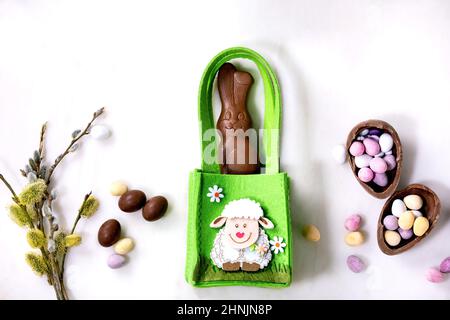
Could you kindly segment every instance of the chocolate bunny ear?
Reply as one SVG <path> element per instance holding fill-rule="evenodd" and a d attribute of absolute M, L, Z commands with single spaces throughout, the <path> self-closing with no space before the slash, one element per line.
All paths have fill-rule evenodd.
<path fill-rule="evenodd" d="M 221 98 L 222 108 L 225 109 L 234 108 L 234 75 L 237 69 L 230 63 L 225 63 L 220 67 L 217 80 L 218 82 L 218 87 L 220 98 Z"/>
<path fill-rule="evenodd" d="M 250 88 L 253 83 L 253 79 L 249 72 L 237 71 L 234 74 L 234 102 L 237 107 L 242 110 L 246 110 L 246 101 L 248 92 Z"/>

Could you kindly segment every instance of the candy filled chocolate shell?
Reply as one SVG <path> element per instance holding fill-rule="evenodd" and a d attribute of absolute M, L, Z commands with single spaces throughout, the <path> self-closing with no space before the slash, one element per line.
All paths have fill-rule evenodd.
<path fill-rule="evenodd" d="M 367 120 L 356 125 L 350 132 L 348 136 L 346 146 L 351 169 L 357 181 L 368 193 L 377 198 L 384 199 L 392 195 L 395 191 L 399 183 L 402 166 L 403 154 L 401 142 L 398 134 L 394 128 L 386 122 L 381 120 Z M 354 156 L 355 152 L 360 152 L 357 147 L 364 148 L 366 153 L 359 156 Z M 390 141 L 385 141 L 384 136 L 388 137 Z M 384 161 L 379 161 L 381 157 Z M 383 150 L 387 151 L 384 154 Z"/>

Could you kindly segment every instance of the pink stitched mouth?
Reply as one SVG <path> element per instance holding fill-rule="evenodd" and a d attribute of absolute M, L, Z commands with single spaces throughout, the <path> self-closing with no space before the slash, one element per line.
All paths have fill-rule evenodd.
<path fill-rule="evenodd" d="M 231 240 L 232 241 L 237 244 L 241 244 L 246 242 L 252 237 L 252 233 L 250 232 L 248 236 L 245 240 L 241 241 L 237 241 L 233 239 L 232 234 L 229 234 L 229 236 Z M 242 235 L 242 237 L 246 234 L 238 232 L 237 234 L 236 232 L 236 236 L 238 236 L 238 234 Z"/>
<path fill-rule="evenodd" d="M 245 234 L 240 232 L 237 232 L 236 235 L 238 238 L 243 238 Z"/>

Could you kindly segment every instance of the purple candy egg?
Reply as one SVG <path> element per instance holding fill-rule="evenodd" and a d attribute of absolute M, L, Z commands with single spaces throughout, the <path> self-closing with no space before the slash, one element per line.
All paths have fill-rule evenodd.
<path fill-rule="evenodd" d="M 381 187 L 386 187 L 388 184 L 388 178 L 386 174 L 387 173 L 376 173 L 374 177 L 373 182 L 377 185 Z"/>
<path fill-rule="evenodd" d="M 387 165 L 386 161 L 381 158 L 376 157 L 372 159 L 369 164 L 371 170 L 376 173 L 385 173 L 387 169 Z"/>
<path fill-rule="evenodd" d="M 122 267 L 125 264 L 126 260 L 125 256 L 120 255 L 116 254 L 112 254 L 112 255 L 108 257 L 107 263 L 110 268 L 115 269 Z"/>
<path fill-rule="evenodd" d="M 369 135 L 368 137 L 377 141 L 378 142 L 380 138 L 379 136 L 375 135 Z"/>
<path fill-rule="evenodd" d="M 402 239 L 407 240 L 411 238 L 412 238 L 413 234 L 413 230 L 411 229 L 405 230 L 401 228 L 397 228 L 399 229 L 397 230 L 400 235 Z"/>
<path fill-rule="evenodd" d="M 357 214 L 353 214 L 345 220 L 345 224 L 344 225 L 347 230 L 353 232 L 353 231 L 357 231 L 360 228 L 361 224 L 361 220 L 362 220 L 361 216 Z"/>
<path fill-rule="evenodd" d="M 383 222 L 384 227 L 389 230 L 397 230 L 398 228 L 398 218 L 392 215 L 388 215 L 384 217 Z"/>
<path fill-rule="evenodd" d="M 358 178 L 363 182 L 367 183 L 373 180 L 374 176 L 374 175 L 373 171 L 369 168 L 361 168 L 358 172 Z"/>
<path fill-rule="evenodd" d="M 354 141 L 351 145 L 349 149 L 349 151 L 352 156 L 360 156 L 364 154 L 365 150 L 364 144 L 362 142 L 358 141 Z"/>
<path fill-rule="evenodd" d="M 363 141 L 364 147 L 365 145 L 365 150 L 368 155 L 374 156 L 379 153 L 380 153 L 381 149 L 381 148 L 378 142 L 375 140 L 371 138 L 365 138 Z"/>
<path fill-rule="evenodd" d="M 379 129 L 370 129 L 369 131 L 369 135 L 373 135 L 380 136 L 382 133 L 383 132 Z"/>
<path fill-rule="evenodd" d="M 358 257 L 354 255 L 350 255 L 347 259 L 347 265 L 350 270 L 355 273 L 359 273 L 365 269 L 365 265 L 363 261 Z"/>
<path fill-rule="evenodd" d="M 395 157 L 391 154 L 392 155 L 387 155 L 383 158 L 384 160 L 387 164 L 387 171 L 390 171 L 396 168 L 396 164 L 397 165 Z"/>
<path fill-rule="evenodd" d="M 444 279 L 444 274 L 440 272 L 437 268 L 429 268 L 426 273 L 426 276 L 427 280 L 433 283 L 439 283 L 443 281 Z"/>
<path fill-rule="evenodd" d="M 450 257 L 448 257 L 442 261 L 440 265 L 440 272 L 445 273 L 450 273 Z"/>

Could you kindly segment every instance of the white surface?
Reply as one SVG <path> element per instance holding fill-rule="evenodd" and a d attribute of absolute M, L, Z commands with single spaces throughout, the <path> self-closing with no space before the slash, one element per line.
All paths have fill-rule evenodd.
<path fill-rule="evenodd" d="M 107 106 L 107 116 L 100 121 L 113 128 L 113 136 L 106 142 L 86 141 L 74 157 L 67 159 L 57 172 L 60 220 L 70 225 L 84 194 L 91 189 L 102 201 L 101 211 L 91 220 L 79 225 L 84 245 L 72 250 L 67 261 L 67 284 L 72 298 L 140 298 L 144 299 L 183 298 L 253 298 L 258 299 L 365 298 L 450 298 L 450 279 L 441 284 L 430 284 L 425 279 L 425 270 L 450 255 L 448 212 L 450 185 L 448 124 L 450 112 L 450 3 L 446 1 L 226 1 L 50 1 L 22 1 L 2 0 L 0 4 L 0 169 L 18 190 L 24 182 L 17 173 L 36 146 L 41 122 L 49 120 L 48 156 L 55 157 L 67 143 L 72 130 L 85 123 L 97 107 Z M 282 166 L 292 177 L 292 212 L 295 235 L 294 283 L 289 289 L 276 290 L 241 287 L 194 289 L 183 281 L 189 171 L 199 166 L 200 157 L 196 108 L 197 88 L 202 71 L 212 56 L 223 49 L 235 45 L 249 46 L 263 54 L 275 68 L 282 86 L 284 105 L 284 129 L 282 143 Z M 401 184 L 424 182 L 434 188 L 443 201 L 443 212 L 438 226 L 427 239 L 411 251 L 396 257 L 383 256 L 376 244 L 375 226 L 383 201 L 372 198 L 357 184 L 348 167 L 336 165 L 330 154 L 333 145 L 343 142 L 353 125 L 368 118 L 382 118 L 392 123 L 398 130 L 404 144 L 405 160 Z M 37 278 L 22 261 L 27 248 L 24 233 L 3 214 L 0 218 L 0 298 L 54 299 L 53 292 L 44 279 Z M 171 203 L 170 214 L 156 223 L 146 223 L 139 214 L 122 214 L 108 191 L 110 182 L 122 178 L 134 188 L 141 188 L 151 195 L 165 194 Z M 130 263 L 119 271 L 106 268 L 106 258 L 112 251 L 96 244 L 96 232 L 103 220 L 113 217 L 120 219 L 127 235 L 136 239 L 136 248 L 130 255 Z M 358 248 L 349 248 L 344 243 L 344 219 L 353 212 L 362 212 L 368 242 Z M 321 229 L 322 238 L 319 244 L 306 243 L 296 231 L 301 223 L 314 223 Z M 358 254 L 369 264 L 369 270 L 358 275 L 348 272 L 345 261 L 348 254 Z M 261 109 L 262 84 L 258 80 L 251 93 L 251 103 Z M 0 202 L 2 206 L 9 202 L 9 194 L 0 187 Z"/>

